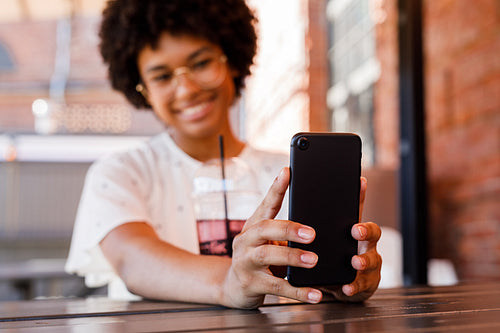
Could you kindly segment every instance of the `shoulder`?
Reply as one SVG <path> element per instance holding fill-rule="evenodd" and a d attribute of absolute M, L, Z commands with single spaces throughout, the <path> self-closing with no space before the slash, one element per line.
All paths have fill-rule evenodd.
<path fill-rule="evenodd" d="M 166 154 L 168 156 L 168 144 L 162 133 L 121 152 L 116 152 L 102 157 L 94 162 L 90 168 L 88 173 L 95 174 L 107 174 L 116 177 L 125 173 L 144 173 L 152 170 Z"/>

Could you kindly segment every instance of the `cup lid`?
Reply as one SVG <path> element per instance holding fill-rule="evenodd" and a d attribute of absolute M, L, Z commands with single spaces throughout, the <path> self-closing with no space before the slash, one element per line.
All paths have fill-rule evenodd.
<path fill-rule="evenodd" d="M 252 169 L 245 162 L 240 159 L 235 157 L 236 158 L 229 158 L 224 160 L 224 173 L 225 177 L 223 182 L 222 175 L 221 159 L 212 159 L 202 164 L 193 177 L 193 195 L 197 195 L 216 192 L 223 192 L 224 190 L 228 192 L 242 191 L 249 192 L 259 192 L 255 175 Z"/>

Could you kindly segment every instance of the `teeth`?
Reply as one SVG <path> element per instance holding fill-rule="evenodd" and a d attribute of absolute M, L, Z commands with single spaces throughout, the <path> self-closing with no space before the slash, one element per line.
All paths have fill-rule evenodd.
<path fill-rule="evenodd" d="M 182 112 L 185 115 L 191 115 L 195 114 L 203 109 L 204 109 L 207 104 L 208 103 L 203 103 L 196 106 L 184 109 Z"/>

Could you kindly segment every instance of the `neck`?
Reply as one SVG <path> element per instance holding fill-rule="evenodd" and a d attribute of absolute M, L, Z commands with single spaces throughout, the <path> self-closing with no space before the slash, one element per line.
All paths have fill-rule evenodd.
<path fill-rule="evenodd" d="M 224 142 L 224 154 L 226 158 L 235 157 L 239 155 L 244 148 L 245 144 L 234 135 L 230 129 L 226 131 L 222 131 L 208 137 L 198 138 L 189 137 L 177 135 L 175 131 L 171 131 L 170 134 L 176 144 L 185 152 L 193 158 L 202 162 L 208 161 L 208 160 L 220 157 L 219 136 L 222 135 Z"/>

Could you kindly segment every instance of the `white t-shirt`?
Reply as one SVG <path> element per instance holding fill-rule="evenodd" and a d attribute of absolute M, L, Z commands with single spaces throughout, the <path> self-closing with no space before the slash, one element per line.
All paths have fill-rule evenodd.
<path fill-rule="evenodd" d="M 202 163 L 192 158 L 178 147 L 167 133 L 162 133 L 133 150 L 103 158 L 92 165 L 88 171 L 75 223 L 69 256 L 65 268 L 67 272 L 84 276 L 87 286 L 96 287 L 109 284 L 109 296 L 127 298 L 128 294 L 122 282 L 115 273 L 113 269 L 100 250 L 99 243 L 112 229 L 127 222 L 142 221 L 149 223 L 163 240 L 190 252 L 199 253 L 199 248 L 192 196 L 192 179 L 197 170 L 201 167 Z M 288 157 L 283 154 L 261 151 L 247 145 L 238 157 L 254 170 L 256 176 L 259 190 L 263 198 L 281 168 L 288 165 Z M 285 201 L 277 218 L 286 219 L 287 204 Z"/>

